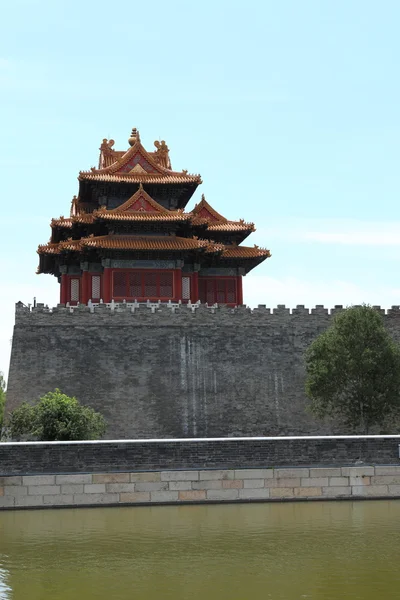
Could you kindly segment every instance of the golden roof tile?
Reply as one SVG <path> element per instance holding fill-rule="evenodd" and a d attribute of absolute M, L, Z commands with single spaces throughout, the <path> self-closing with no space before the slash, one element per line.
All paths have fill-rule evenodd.
<path fill-rule="evenodd" d="M 114 213 L 107 211 L 96 211 L 93 213 L 96 220 L 115 221 L 142 222 L 166 222 L 189 221 L 190 217 L 185 213 L 178 211 L 172 211 L 168 213 L 156 213 L 136 212 Z"/>
<path fill-rule="evenodd" d="M 227 223 L 210 223 L 206 229 L 211 232 L 218 231 L 235 232 L 248 231 L 252 232 L 256 230 L 253 223 L 239 222 L 228 221 Z"/>
<path fill-rule="evenodd" d="M 124 236 L 110 235 L 106 236 L 84 238 L 81 240 L 82 246 L 94 248 L 98 248 L 122 250 L 168 250 L 173 251 L 203 249 L 210 245 L 209 241 L 190 238 L 184 238 L 172 236 L 150 236 L 146 237 L 136 236 Z"/>
<path fill-rule="evenodd" d="M 130 183 L 161 184 L 175 184 L 192 183 L 201 184 L 202 182 L 200 175 L 170 175 L 172 176 L 148 173 L 136 174 L 138 173 L 116 174 L 112 174 L 96 172 L 88 172 L 80 171 L 78 178 L 80 181 L 87 180 L 107 182 Z"/>
<path fill-rule="evenodd" d="M 158 203 L 143 189 L 142 183 L 140 183 L 139 188 L 128 200 L 114 209 L 107 211 L 109 213 L 123 213 L 127 211 L 142 212 L 150 212 L 167 213 L 170 211 Z"/>
<path fill-rule="evenodd" d="M 63 241 L 59 242 L 59 248 L 60 252 L 63 251 L 69 250 L 70 251 L 80 251 L 81 249 L 81 243 L 82 239 L 75 240 L 71 239 L 70 239 Z"/>
<path fill-rule="evenodd" d="M 38 248 L 37 253 L 40 254 L 59 254 L 60 252 L 59 243 L 52 243 L 48 243 L 43 245 L 39 245 Z"/>
<path fill-rule="evenodd" d="M 190 213 L 195 217 L 206 219 L 208 222 L 213 222 L 225 223 L 229 221 L 214 209 L 212 207 L 206 200 L 204 194 L 202 195 L 200 203 L 196 204 L 194 208 Z"/>
<path fill-rule="evenodd" d="M 90 224 L 94 222 L 94 213 L 81 213 L 71 218 L 73 223 L 86 224 Z"/>
<path fill-rule="evenodd" d="M 219 246 L 208 240 L 199 240 L 196 238 L 186 238 L 171 236 L 133 236 L 108 235 L 95 237 L 91 236 L 77 240 L 70 239 L 56 243 L 50 243 L 38 247 L 38 254 L 58 254 L 69 251 L 76 252 L 80 252 L 85 248 L 93 248 L 117 250 L 160 251 L 205 250 L 208 252 L 215 252 L 222 251 L 223 246 Z"/>
<path fill-rule="evenodd" d="M 72 219 L 70 218 L 64 218 L 63 216 L 57 219 L 53 218 L 51 221 L 51 227 L 57 227 L 69 229 L 72 228 Z"/>
<path fill-rule="evenodd" d="M 221 258 L 260 258 L 264 257 L 267 258 L 271 256 L 270 251 L 266 249 L 259 248 L 258 246 L 250 247 L 231 245 L 233 246 L 225 246 L 224 250 L 222 254 Z"/>
<path fill-rule="evenodd" d="M 200 203 L 196 205 L 190 214 L 192 215 L 192 223 L 195 225 L 200 225 L 207 223 L 207 230 L 211 232 L 232 232 L 255 231 L 254 223 L 248 223 L 243 220 L 237 221 L 231 221 L 227 219 L 215 210 L 206 200 L 203 193 Z"/>

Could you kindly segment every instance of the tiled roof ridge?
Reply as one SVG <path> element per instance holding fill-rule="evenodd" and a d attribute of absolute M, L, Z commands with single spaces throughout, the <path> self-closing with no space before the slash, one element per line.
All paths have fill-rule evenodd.
<path fill-rule="evenodd" d="M 193 175 L 182 172 L 183 173 L 172 173 L 168 175 L 163 175 L 155 173 L 134 173 L 112 174 L 102 172 L 84 171 L 80 171 L 78 178 L 79 181 L 87 180 L 122 183 L 125 182 L 129 183 L 142 182 L 149 184 L 156 184 L 163 183 L 170 184 L 193 183 L 201 184 L 202 180 L 200 175 Z"/>
<path fill-rule="evenodd" d="M 137 201 L 141 197 L 156 210 L 161 213 L 167 213 L 170 211 L 164 207 L 152 198 L 144 189 L 141 182 L 137 191 L 127 200 L 125 202 L 114 209 L 107 211 L 112 214 L 124 212 Z M 94 212 L 98 212 L 104 209 L 100 209 Z M 105 212 L 106 208 L 103 212 Z"/>
<path fill-rule="evenodd" d="M 126 165 L 129 161 L 136 153 L 140 153 L 147 162 L 155 169 L 156 173 L 147 173 L 147 175 L 155 175 L 157 174 L 171 177 L 176 176 L 187 176 L 188 174 L 186 170 L 176 171 L 167 168 L 157 162 L 155 158 L 156 153 L 147 151 L 142 144 L 138 135 L 129 149 L 122 155 L 117 155 L 115 161 L 111 164 L 104 167 L 95 168 L 91 168 L 90 171 L 80 171 L 79 176 L 91 174 L 94 175 L 114 175 L 121 168 Z M 189 177 L 197 178 L 201 176 L 198 175 L 189 175 Z M 121 151 L 117 151 L 110 149 L 113 154 Z M 146 173 L 140 173 L 141 178 Z M 123 175 L 133 175 L 130 173 L 126 173 Z"/>
<path fill-rule="evenodd" d="M 202 194 L 201 199 L 199 203 L 195 205 L 191 212 L 195 217 L 200 213 L 203 208 L 213 216 L 218 222 L 223 223 L 229 222 L 226 218 L 215 210 L 207 201 L 204 194 Z M 206 218 L 207 217 L 201 217 Z"/>

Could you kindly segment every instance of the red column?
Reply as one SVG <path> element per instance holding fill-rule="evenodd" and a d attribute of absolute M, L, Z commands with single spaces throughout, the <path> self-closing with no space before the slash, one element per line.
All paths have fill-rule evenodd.
<path fill-rule="evenodd" d="M 67 275 L 62 273 L 61 277 L 60 292 L 60 303 L 62 304 L 66 304 L 68 300 L 68 286 L 69 280 Z"/>
<path fill-rule="evenodd" d="M 103 302 L 107 303 L 111 302 L 111 276 L 112 272 L 111 268 L 104 267 L 103 278 Z"/>
<path fill-rule="evenodd" d="M 243 303 L 243 295 L 242 280 L 242 276 L 237 276 L 236 280 L 237 280 L 236 286 L 237 288 L 237 305 L 242 305 Z"/>
<path fill-rule="evenodd" d="M 89 272 L 87 271 L 83 271 L 81 281 L 81 292 L 80 294 L 81 298 L 80 302 L 86 305 L 87 304 L 90 297 L 89 294 L 89 285 L 90 281 Z"/>
<path fill-rule="evenodd" d="M 199 299 L 198 278 L 198 272 L 194 272 L 191 278 L 191 298 L 190 298 L 193 303 L 196 303 Z"/>
<path fill-rule="evenodd" d="M 182 300 L 182 273 L 181 269 L 175 269 L 174 272 L 174 300 L 179 301 L 177 300 Z"/>

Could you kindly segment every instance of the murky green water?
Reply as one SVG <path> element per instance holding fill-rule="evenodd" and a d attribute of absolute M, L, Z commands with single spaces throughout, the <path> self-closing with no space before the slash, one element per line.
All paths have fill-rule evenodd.
<path fill-rule="evenodd" d="M 387 600 L 400 598 L 400 501 L 379 501 L 375 502 L 345 502 L 229 505 L 170 507 L 139 507 L 9 512 L 0 512 L 0 599 L 5 600 L 170 600 L 282 600 L 308 599 L 319 600 Z"/>

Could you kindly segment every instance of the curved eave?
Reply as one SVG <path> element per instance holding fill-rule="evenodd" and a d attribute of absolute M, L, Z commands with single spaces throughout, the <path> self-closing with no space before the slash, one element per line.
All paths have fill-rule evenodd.
<path fill-rule="evenodd" d="M 152 223 L 156 222 L 160 223 L 165 222 L 186 222 L 190 220 L 188 216 L 181 213 L 172 214 L 160 213 L 123 213 L 103 214 L 100 212 L 93 217 L 95 221 L 105 221 L 136 222 L 147 222 Z"/>
<path fill-rule="evenodd" d="M 50 224 L 52 228 L 69 229 L 73 228 L 72 227 L 72 219 L 70 218 L 61 218 L 57 219 L 52 219 Z"/>
<path fill-rule="evenodd" d="M 138 173 L 116 174 L 85 172 L 80 172 L 78 178 L 79 181 L 92 181 L 126 183 L 161 184 L 186 184 L 190 183 L 198 185 L 202 183 L 201 176 L 197 175 L 174 174 L 172 175 L 159 175 L 152 173 Z"/>
<path fill-rule="evenodd" d="M 226 259 L 257 259 L 264 260 L 272 255 L 268 249 L 263 249 L 256 247 L 232 246 L 230 247 L 226 247 L 222 253 L 221 258 Z"/>
<path fill-rule="evenodd" d="M 184 238 L 172 236 L 142 236 L 116 236 L 108 235 L 96 237 L 92 236 L 75 240 L 68 240 L 57 243 L 50 243 L 39 247 L 37 251 L 40 255 L 49 255 L 53 256 L 68 252 L 75 252 L 79 253 L 88 250 L 104 250 L 160 252 L 204 251 L 208 253 L 217 253 L 222 252 L 223 247 L 207 240 L 199 240 L 195 238 Z"/>
<path fill-rule="evenodd" d="M 211 232 L 224 232 L 228 233 L 245 232 L 249 234 L 255 231 L 254 223 L 228 222 L 215 224 L 209 223 L 207 227 L 207 231 Z"/>

